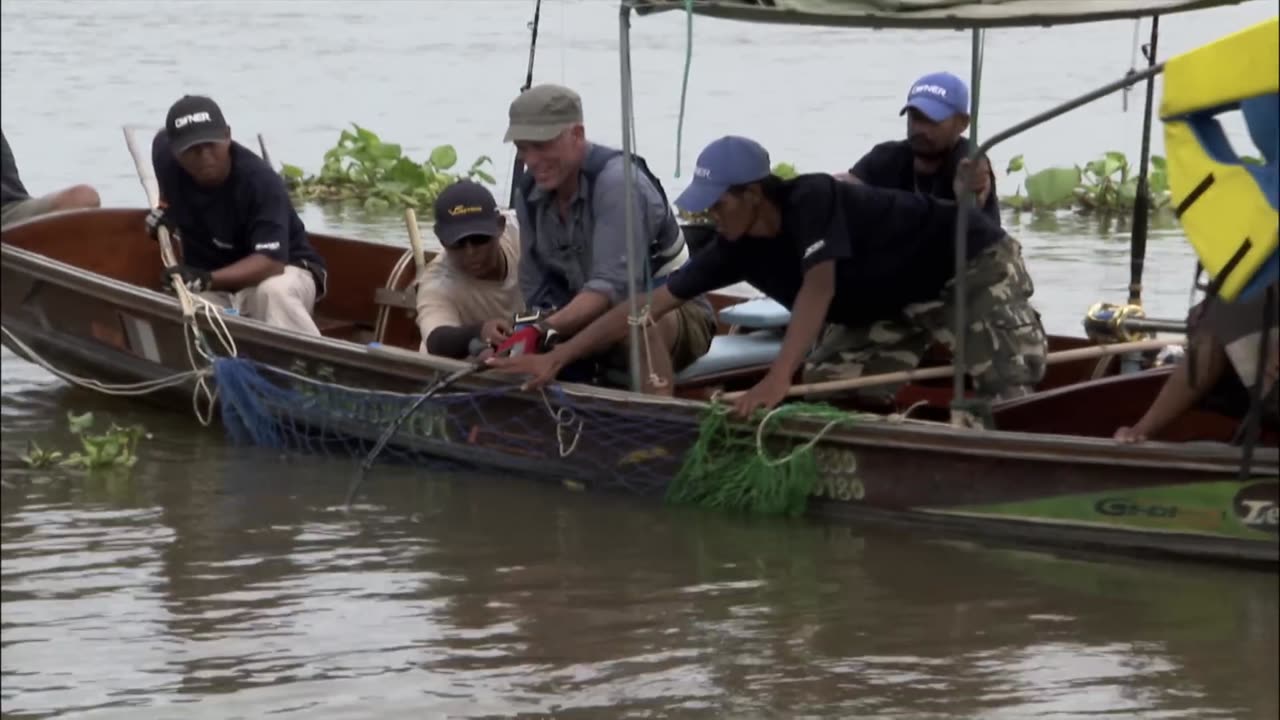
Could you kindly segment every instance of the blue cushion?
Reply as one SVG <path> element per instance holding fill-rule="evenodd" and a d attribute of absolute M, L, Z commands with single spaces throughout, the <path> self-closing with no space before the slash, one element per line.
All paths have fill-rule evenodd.
<path fill-rule="evenodd" d="M 785 307 L 770 298 L 762 297 L 724 308 L 719 311 L 719 318 L 723 323 L 754 329 L 779 328 L 784 327 L 789 323 L 790 313 Z"/>
<path fill-rule="evenodd" d="M 1275 163 L 1280 156 L 1280 94 L 1273 93 L 1268 95 L 1242 100 L 1239 105 L 1251 139 L 1261 152 L 1265 164 L 1270 165 Z"/>
<path fill-rule="evenodd" d="M 685 368 L 676 375 L 676 383 L 682 383 L 736 369 L 771 364 L 782 348 L 782 336 L 770 331 L 760 331 L 756 333 L 715 336 L 707 353 Z"/>

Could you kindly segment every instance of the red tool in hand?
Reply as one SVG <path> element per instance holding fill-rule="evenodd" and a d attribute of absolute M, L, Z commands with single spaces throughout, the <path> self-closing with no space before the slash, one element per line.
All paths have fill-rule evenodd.
<path fill-rule="evenodd" d="M 543 350 L 544 330 L 536 323 L 532 323 L 523 326 L 511 333 L 496 349 L 495 355 L 500 356 L 508 355 L 537 354 Z"/>

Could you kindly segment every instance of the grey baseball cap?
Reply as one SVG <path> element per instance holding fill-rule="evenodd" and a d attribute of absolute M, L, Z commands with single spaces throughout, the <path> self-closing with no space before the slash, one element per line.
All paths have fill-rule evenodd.
<path fill-rule="evenodd" d="M 567 87 L 551 84 L 540 84 L 522 92 L 511 104 L 509 110 L 509 124 L 503 142 L 531 141 L 542 142 L 553 139 L 565 130 L 584 121 L 580 95 Z"/>

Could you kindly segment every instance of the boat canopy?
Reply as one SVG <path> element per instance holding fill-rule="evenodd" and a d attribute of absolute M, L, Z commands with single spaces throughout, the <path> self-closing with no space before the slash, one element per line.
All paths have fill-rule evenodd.
<path fill-rule="evenodd" d="M 694 14 L 752 22 L 848 27 L 924 29 L 930 28 L 965 29 L 1072 24 L 1165 15 L 1220 6 L 1239 4 L 1247 0 L 692 0 L 691 8 Z M 687 11 L 688 0 L 621 0 L 623 6 L 632 8 L 640 15 L 673 10 Z"/>

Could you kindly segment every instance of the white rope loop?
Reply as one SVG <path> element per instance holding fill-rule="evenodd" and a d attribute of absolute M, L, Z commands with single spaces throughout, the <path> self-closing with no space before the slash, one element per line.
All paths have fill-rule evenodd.
<path fill-rule="evenodd" d="M 649 337 L 648 329 L 657 325 L 652 315 L 650 304 L 645 304 L 639 316 L 628 315 L 627 320 L 630 326 L 639 326 L 641 330 L 640 334 L 646 361 L 649 370 L 648 379 L 652 388 L 663 388 L 669 384 L 667 380 L 659 377 L 653 369 L 654 368 L 651 345 Z"/>
<path fill-rule="evenodd" d="M 585 422 L 577 416 L 573 409 L 567 406 L 563 406 L 557 409 L 553 408 L 545 389 L 539 390 L 545 408 L 555 424 L 560 458 L 566 458 L 576 450 Z M 572 426 L 576 420 L 577 427 L 572 438 L 566 450 L 565 435 L 566 429 Z"/>

